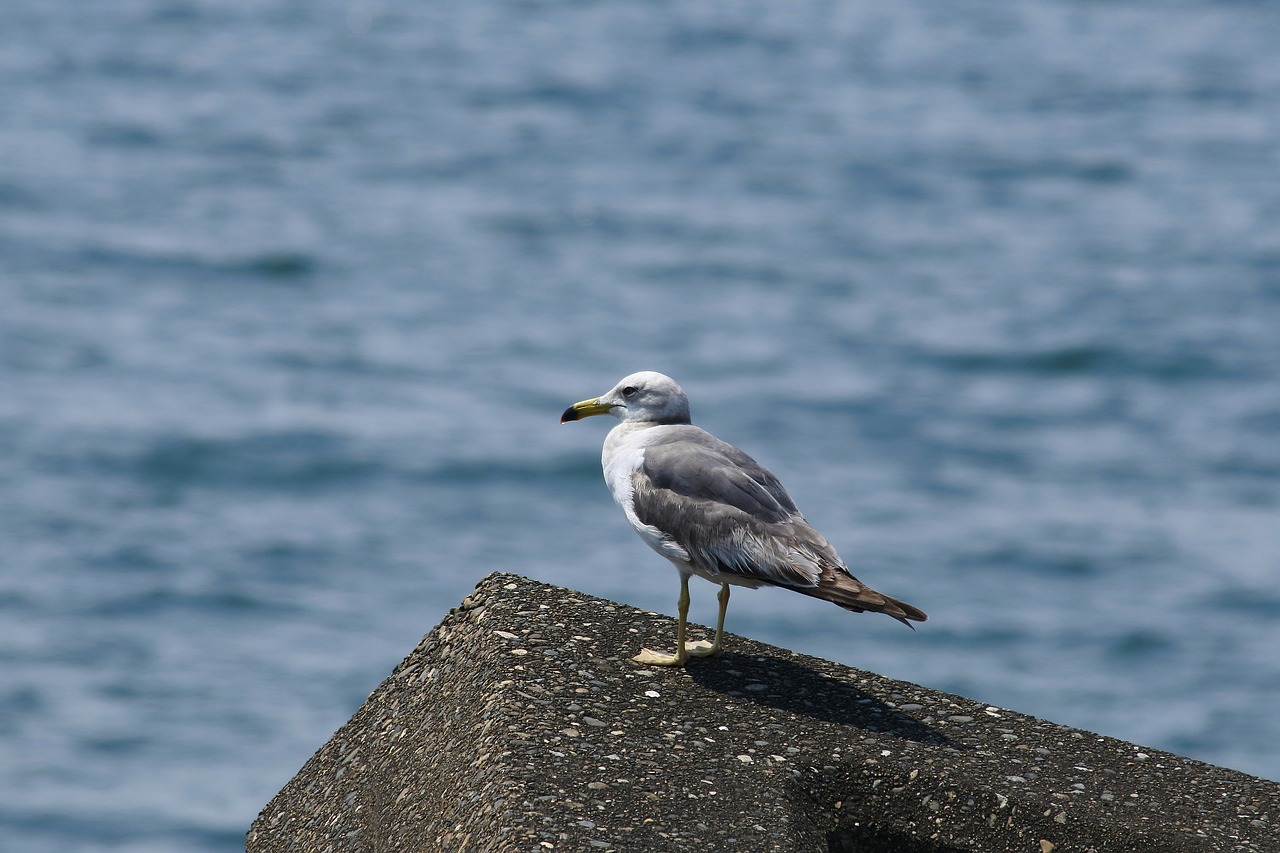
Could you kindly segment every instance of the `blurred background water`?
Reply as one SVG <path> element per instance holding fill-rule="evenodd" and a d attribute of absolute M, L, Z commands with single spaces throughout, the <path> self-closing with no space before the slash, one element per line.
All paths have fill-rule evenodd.
<path fill-rule="evenodd" d="M 769 465 L 863 579 L 930 612 L 919 632 L 772 590 L 735 596 L 730 631 L 1274 779 L 1280 779 L 1280 66 L 1280 7 L 1256 2 L 702 2 L 480 2 L 128 0 L 90 5 L 8 0 L 0 42 L 0 838 L 19 850 L 235 850 L 254 815 L 413 646 L 487 572 L 503 569 L 671 614 L 676 575 L 628 530 L 597 470 L 604 419 L 560 427 L 558 413 L 636 368 L 668 371 L 691 393 L 695 420 Z M 700 585 L 694 617 L 714 617 L 714 587 Z"/>

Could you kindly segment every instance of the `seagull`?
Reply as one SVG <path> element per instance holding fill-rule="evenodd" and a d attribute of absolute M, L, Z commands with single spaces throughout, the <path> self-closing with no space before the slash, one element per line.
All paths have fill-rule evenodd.
<path fill-rule="evenodd" d="M 684 666 L 693 657 L 719 656 L 731 586 L 784 588 L 831 602 L 853 612 L 882 612 L 906 624 L 927 619 L 925 612 L 862 584 L 851 572 L 828 541 L 806 521 L 779 480 L 747 454 L 691 423 L 688 398 L 676 381 L 658 372 L 644 371 L 626 376 L 604 395 L 573 404 L 562 413 L 561 424 L 607 413 L 621 420 L 605 438 L 602 454 L 603 476 L 614 499 L 643 541 L 675 565 L 680 577 L 676 647 L 674 655 L 644 649 L 631 660 L 645 665 Z M 686 642 L 690 578 L 693 574 L 720 585 L 717 624 L 713 642 Z"/>

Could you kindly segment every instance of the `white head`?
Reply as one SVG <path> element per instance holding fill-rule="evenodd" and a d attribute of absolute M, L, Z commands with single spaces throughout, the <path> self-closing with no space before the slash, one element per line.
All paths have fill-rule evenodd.
<path fill-rule="evenodd" d="M 623 378 L 607 393 L 596 398 L 576 403 L 564 412 L 561 419 L 562 423 L 600 414 L 611 414 L 625 422 L 638 422 L 664 424 L 690 424 L 689 401 L 680 386 L 668 376 L 652 371 L 641 371 Z"/>

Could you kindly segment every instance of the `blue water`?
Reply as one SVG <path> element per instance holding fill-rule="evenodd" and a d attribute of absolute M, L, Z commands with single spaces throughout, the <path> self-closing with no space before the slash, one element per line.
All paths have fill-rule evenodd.
<path fill-rule="evenodd" d="M 599 478 L 604 419 L 560 427 L 558 413 L 635 369 L 662 369 L 684 383 L 697 421 L 769 465 L 863 579 L 930 612 L 919 632 L 772 590 L 735 595 L 729 630 L 1280 781 L 1280 62 L 1280 7 L 1252 2 L 653 2 L 476 2 L 133 0 L 88 5 L 8 0 L 0 38 L 0 839 L 12 850 L 235 850 L 259 810 L 419 639 L 487 572 L 506 569 L 671 614 L 675 574 L 632 534 Z M 713 618 L 713 587 L 695 588 L 695 618 Z"/>

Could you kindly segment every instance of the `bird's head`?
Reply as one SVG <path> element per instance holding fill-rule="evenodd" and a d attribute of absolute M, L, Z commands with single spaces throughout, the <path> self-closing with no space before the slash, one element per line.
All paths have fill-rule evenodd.
<path fill-rule="evenodd" d="M 664 424 L 686 424 L 690 422 L 688 399 L 679 385 L 668 376 L 653 371 L 641 371 L 625 377 L 604 395 L 576 403 L 564 411 L 560 423 L 579 420 L 594 415 L 611 414 L 625 422 L 638 422 Z"/>

